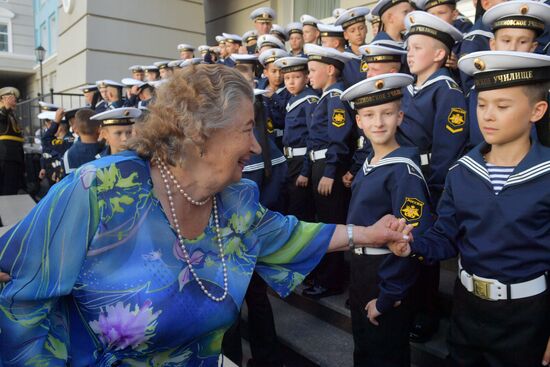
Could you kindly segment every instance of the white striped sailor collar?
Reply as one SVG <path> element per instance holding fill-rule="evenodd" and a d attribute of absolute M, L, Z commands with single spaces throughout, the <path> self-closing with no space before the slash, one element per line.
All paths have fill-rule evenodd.
<path fill-rule="evenodd" d="M 451 75 L 447 68 L 440 68 L 435 72 L 431 75 L 428 78 L 420 87 L 415 87 L 413 83 L 406 87 L 408 92 L 412 95 L 418 94 L 421 91 L 431 85 L 439 81 L 444 80 L 457 84 Z M 416 84 L 416 77 L 415 82 Z"/>
<path fill-rule="evenodd" d="M 547 174 L 550 174 L 550 149 L 540 144 L 535 139 L 531 141 L 531 147 L 528 153 L 523 159 L 515 168 L 512 173 L 508 178 L 502 189 L 503 190 L 510 186 L 522 184 Z M 482 179 L 490 186 L 491 182 L 483 155 L 488 152 L 490 147 L 487 143 L 483 142 L 470 151 L 468 154 L 458 160 L 457 164 L 463 166 Z"/>
<path fill-rule="evenodd" d="M 313 97 L 315 97 L 317 100 L 319 97 L 313 90 L 309 88 L 305 88 L 305 89 L 301 91 L 298 95 L 291 97 L 288 102 L 286 107 L 286 111 L 289 112 L 307 100 Z"/>
<path fill-rule="evenodd" d="M 319 101 L 323 99 L 326 95 L 328 95 L 333 92 L 337 92 L 340 94 L 342 94 L 344 89 L 345 89 L 342 81 L 341 82 L 340 80 L 335 83 L 331 85 L 324 91 L 319 99 Z"/>
<path fill-rule="evenodd" d="M 381 159 L 375 164 L 369 166 L 371 167 L 370 171 L 368 170 L 369 164 L 373 157 L 374 153 L 372 152 L 369 154 L 363 165 L 363 172 L 365 176 L 373 172 L 377 168 L 383 166 L 397 164 L 406 164 L 410 168 L 409 173 L 414 174 L 424 180 L 422 172 L 420 168 L 419 153 L 418 149 L 415 147 L 403 147 L 403 146 L 396 149 Z"/>

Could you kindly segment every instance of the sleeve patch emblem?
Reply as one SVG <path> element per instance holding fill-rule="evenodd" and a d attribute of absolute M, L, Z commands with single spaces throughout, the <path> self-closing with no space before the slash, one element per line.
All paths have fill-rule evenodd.
<path fill-rule="evenodd" d="M 333 110 L 332 119 L 332 125 L 339 128 L 345 125 L 346 122 L 345 113 L 344 109 L 335 109 Z"/>
<path fill-rule="evenodd" d="M 401 216 L 407 220 L 411 221 L 420 219 L 422 216 L 423 207 L 425 204 L 420 199 L 406 197 L 404 202 L 400 209 Z"/>
<path fill-rule="evenodd" d="M 274 132 L 274 128 L 272 119 L 270 118 L 268 118 L 266 122 L 266 124 L 267 132 L 271 134 Z"/>
<path fill-rule="evenodd" d="M 466 111 L 461 108 L 456 108 L 452 107 L 450 112 L 448 116 L 448 120 L 446 125 L 446 129 L 452 133 L 463 132 L 466 118 Z"/>
<path fill-rule="evenodd" d="M 361 60 L 360 69 L 361 72 L 366 73 L 368 70 L 368 64 L 364 61 L 366 60 Z"/>

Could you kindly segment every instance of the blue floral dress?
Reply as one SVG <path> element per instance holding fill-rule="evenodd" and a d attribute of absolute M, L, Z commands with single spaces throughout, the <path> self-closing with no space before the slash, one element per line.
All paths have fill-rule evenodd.
<path fill-rule="evenodd" d="M 221 232 L 228 268 L 229 295 L 222 303 L 215 302 L 206 297 L 190 273 L 178 244 L 176 235 L 153 191 L 148 162 L 130 151 L 95 161 L 80 168 L 56 185 L 25 219 L 0 238 L 0 268 L 12 275 L 13 280 L 2 287 L 0 294 L 0 357 L 5 366 L 216 366 L 224 333 L 238 315 L 254 268 L 281 297 L 287 295 L 318 262 L 326 251 L 335 225 L 303 223 L 291 216 L 282 216 L 259 205 L 257 187 L 250 181 L 244 180 L 228 187 L 217 196 Z M 223 274 L 217 246 L 215 227 L 212 216 L 208 226 L 200 236 L 185 243 L 197 273 L 211 293 L 220 296 L 223 292 Z"/>

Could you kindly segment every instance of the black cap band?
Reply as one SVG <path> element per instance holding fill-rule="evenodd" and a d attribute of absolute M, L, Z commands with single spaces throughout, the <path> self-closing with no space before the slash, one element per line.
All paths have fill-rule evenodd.
<path fill-rule="evenodd" d="M 134 123 L 134 121 L 130 119 L 108 119 L 106 120 L 102 120 L 101 123 L 102 126 L 118 126 L 133 125 Z"/>
<path fill-rule="evenodd" d="M 308 55 L 308 61 L 316 61 L 335 66 L 336 67 L 340 70 L 344 70 L 343 69 L 345 65 L 344 63 L 338 60 L 332 58 L 326 57 L 319 55 Z"/>
<path fill-rule="evenodd" d="M 307 64 L 299 64 L 301 65 L 297 65 L 289 66 L 281 68 L 281 72 L 283 73 L 287 73 L 301 71 L 307 71 L 308 69 Z"/>
<path fill-rule="evenodd" d="M 375 55 L 363 56 L 363 60 L 367 63 L 386 62 L 397 62 L 401 63 L 402 61 L 402 55 L 398 54 L 387 54 L 385 55 Z"/>
<path fill-rule="evenodd" d="M 398 100 L 403 96 L 402 88 L 394 88 L 392 89 L 385 90 L 375 93 L 369 94 L 365 96 L 359 97 L 352 101 L 354 105 L 354 109 L 360 109 L 366 107 L 376 106 Z"/>
<path fill-rule="evenodd" d="M 429 0 L 424 6 L 424 11 L 428 11 L 427 10 L 436 6 L 443 5 L 455 5 L 456 7 L 456 0 Z"/>
<path fill-rule="evenodd" d="M 361 17 L 356 17 L 342 23 L 342 27 L 345 29 L 350 26 L 357 23 L 364 23 L 365 21 L 365 17 L 363 16 L 359 16 Z"/>
<path fill-rule="evenodd" d="M 544 67 L 540 68 L 521 69 L 509 70 L 501 70 L 485 72 L 480 72 L 473 75 L 475 87 L 478 91 L 491 90 L 538 83 L 550 80 L 550 67 Z"/>
<path fill-rule="evenodd" d="M 290 29 L 288 33 L 289 33 L 289 37 L 292 34 L 303 34 L 303 33 L 302 29 L 301 29 L 295 28 L 297 29 Z"/>
<path fill-rule="evenodd" d="M 320 32 L 320 37 L 333 37 L 344 38 L 343 32 L 339 32 L 323 31 L 324 32 Z"/>
<path fill-rule="evenodd" d="M 399 3 L 406 2 L 410 2 L 407 0 L 390 0 L 389 2 L 380 8 L 378 16 L 379 14 L 380 18 L 384 12 L 385 12 L 392 7 L 398 4 Z"/>
<path fill-rule="evenodd" d="M 446 47 L 450 50 L 452 49 L 455 43 L 454 38 L 447 33 L 438 30 L 424 25 L 413 25 L 410 29 L 407 35 L 408 37 L 414 34 L 419 34 L 429 36 L 438 40 L 445 44 Z"/>
<path fill-rule="evenodd" d="M 529 29 L 534 31 L 538 36 L 544 32 L 545 24 L 544 22 L 538 19 L 532 17 L 522 16 L 511 16 L 496 20 L 492 26 L 492 30 L 495 31 L 502 28 L 516 28 Z"/>

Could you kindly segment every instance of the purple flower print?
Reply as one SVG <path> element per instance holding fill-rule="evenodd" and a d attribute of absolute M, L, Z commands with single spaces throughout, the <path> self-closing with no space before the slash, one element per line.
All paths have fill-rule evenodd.
<path fill-rule="evenodd" d="M 110 349 L 121 350 L 130 347 L 134 349 L 141 344 L 145 343 L 154 336 L 154 332 L 157 325 L 157 319 L 161 311 L 153 312 L 151 300 L 146 300 L 140 309 L 136 304 L 133 311 L 130 310 L 130 305 L 125 305 L 121 302 L 108 306 L 101 310 L 98 320 L 89 322 L 91 329 L 98 335 L 101 342 L 107 345 Z"/>
<path fill-rule="evenodd" d="M 96 168 L 92 165 L 88 165 L 83 167 L 80 169 L 80 177 L 81 183 L 85 190 L 89 189 L 90 185 L 91 186 L 96 175 Z"/>
<path fill-rule="evenodd" d="M 193 267 L 198 268 L 202 267 L 204 263 L 205 258 L 205 254 L 200 250 L 195 250 L 190 257 L 190 262 Z M 191 280 L 191 274 L 188 266 L 186 266 L 180 273 L 178 277 L 179 287 L 180 292 L 186 284 Z M 183 254 L 180 248 L 180 254 L 177 255 L 178 258 L 184 259 Z"/>

